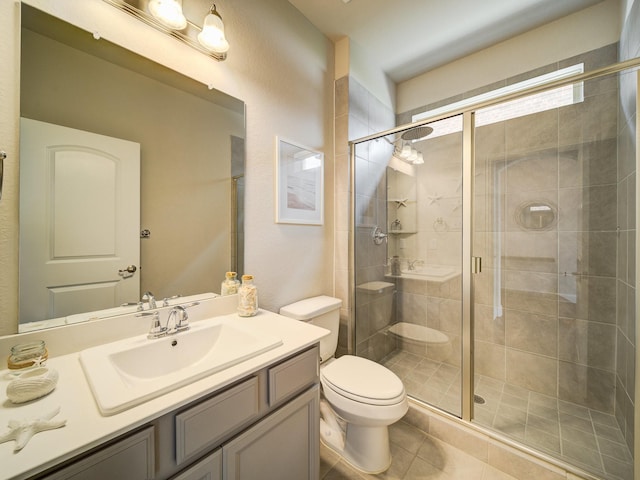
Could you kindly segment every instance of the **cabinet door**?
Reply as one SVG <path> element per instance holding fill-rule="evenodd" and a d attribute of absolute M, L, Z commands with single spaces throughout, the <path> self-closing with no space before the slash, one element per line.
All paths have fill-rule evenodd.
<path fill-rule="evenodd" d="M 242 434 L 223 446 L 223 479 L 228 480 L 318 480 L 319 476 L 319 387 L 316 385 L 291 401 Z"/>
<path fill-rule="evenodd" d="M 149 427 L 141 431 L 92 454 L 44 478 L 48 480 L 134 480 L 151 479 L 155 478 L 154 467 L 154 427 Z"/>
<path fill-rule="evenodd" d="M 221 450 L 219 449 L 209 455 L 191 467 L 183 471 L 170 480 L 221 480 L 222 476 L 222 457 Z"/>

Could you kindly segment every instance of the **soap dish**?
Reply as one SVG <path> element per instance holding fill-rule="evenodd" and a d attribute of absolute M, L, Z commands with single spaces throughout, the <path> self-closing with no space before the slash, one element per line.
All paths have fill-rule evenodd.
<path fill-rule="evenodd" d="M 7 398 L 14 403 L 22 403 L 42 397 L 54 390 L 58 381 L 58 374 L 57 370 L 44 367 L 38 367 L 23 373 L 9 383 L 6 389 Z"/>

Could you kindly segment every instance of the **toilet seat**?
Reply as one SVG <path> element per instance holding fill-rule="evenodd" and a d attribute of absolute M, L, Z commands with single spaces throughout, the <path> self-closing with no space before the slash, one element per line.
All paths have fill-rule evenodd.
<path fill-rule="evenodd" d="M 345 355 L 333 361 L 321 369 L 321 380 L 324 387 L 329 388 L 340 395 L 360 403 L 371 405 L 392 405 L 402 402 L 406 397 L 403 383 L 395 374 L 385 367 L 369 360 L 351 355 Z"/>

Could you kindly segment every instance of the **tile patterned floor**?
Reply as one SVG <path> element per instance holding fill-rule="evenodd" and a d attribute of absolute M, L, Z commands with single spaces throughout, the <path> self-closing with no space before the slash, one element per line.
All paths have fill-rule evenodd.
<path fill-rule="evenodd" d="M 614 416 L 550 397 L 486 377 L 477 376 L 475 393 L 483 398 L 485 403 L 475 405 L 475 419 L 478 424 L 500 432 L 522 443 L 608 480 L 633 480 L 633 460 L 620 431 Z M 412 396 L 456 415 L 460 415 L 460 400 L 461 380 L 459 368 L 444 364 L 404 351 L 397 350 L 381 362 L 396 373 L 403 381 L 408 392 Z"/>
<path fill-rule="evenodd" d="M 462 479 L 485 480 L 516 480 L 515 478 L 504 473 L 468 454 L 450 445 L 435 438 L 404 422 L 400 421 L 390 427 L 390 441 L 393 461 L 388 471 L 378 475 L 369 475 L 361 473 L 342 460 L 331 450 L 323 445 L 321 447 L 320 477 L 323 480 L 363 480 L 367 479 L 396 480 L 458 480 Z"/>

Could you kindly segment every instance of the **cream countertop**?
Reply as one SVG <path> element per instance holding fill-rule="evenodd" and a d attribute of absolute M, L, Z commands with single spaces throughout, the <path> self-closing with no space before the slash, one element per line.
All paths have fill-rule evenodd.
<path fill-rule="evenodd" d="M 4 433 L 9 420 L 31 419 L 51 412 L 60 407 L 60 413 L 54 418 L 68 420 L 65 427 L 36 434 L 21 451 L 13 453 L 14 441 L 0 443 L 0 478 L 13 479 L 24 479 L 107 441 L 234 382 L 317 342 L 330 332 L 324 329 L 261 310 L 257 316 L 249 318 L 240 318 L 235 313 L 226 315 L 234 318 L 258 332 L 276 336 L 282 339 L 283 345 L 222 371 L 112 416 L 101 416 L 79 361 L 78 351 L 50 358 L 47 363 L 48 367 L 57 369 L 60 377 L 56 389 L 50 394 L 40 399 L 21 405 L 14 405 L 6 397 L 6 386 L 12 378 L 5 369 L 0 372 L 0 433 Z"/>

